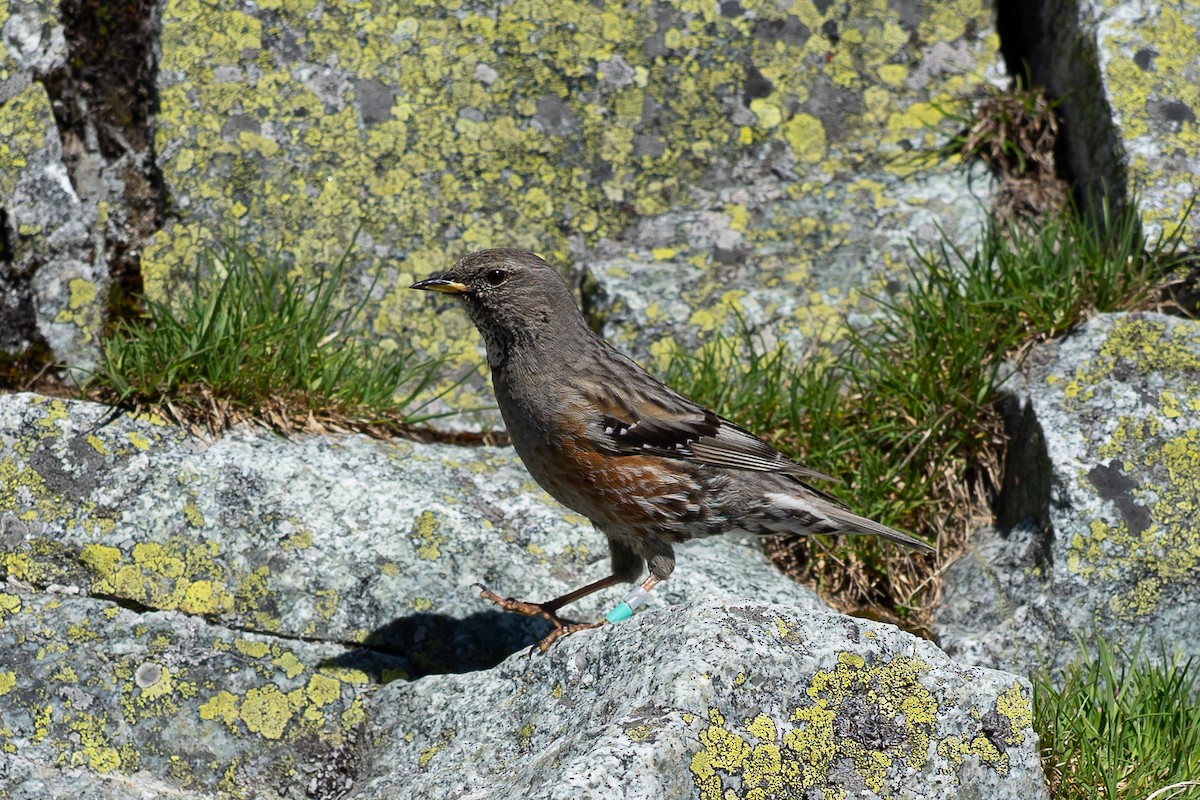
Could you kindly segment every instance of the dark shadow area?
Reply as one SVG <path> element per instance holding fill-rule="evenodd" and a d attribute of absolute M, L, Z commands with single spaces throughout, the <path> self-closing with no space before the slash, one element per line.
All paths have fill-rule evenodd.
<path fill-rule="evenodd" d="M 1081 29 L 1078 5 L 1074 0 L 1006 0 L 995 4 L 1000 49 L 1010 76 L 1035 86 L 1045 87 L 1047 96 L 1056 106 L 1061 123 L 1055 154 L 1059 176 L 1070 186 L 1076 206 L 1098 222 L 1103 222 L 1103 200 L 1117 210 L 1128 202 L 1126 168 L 1119 155 L 1121 151 L 1111 109 L 1105 94 L 1095 43 Z"/>
<path fill-rule="evenodd" d="M 1038 43 L 1042 0 L 1007 0 L 996 4 L 996 28 L 1000 43 L 1000 51 L 1005 63 L 1007 73 L 1012 77 L 1023 76 L 1031 67 L 1030 58 Z"/>
<path fill-rule="evenodd" d="M 146 238 L 162 226 L 168 195 L 154 152 L 154 116 L 158 107 L 156 46 L 161 28 L 160 5 L 152 0 L 63 0 L 60 9 L 69 56 L 67 68 L 47 78 L 45 82 L 63 143 L 64 160 L 73 185 L 82 198 L 103 190 L 95 185 L 97 170 L 119 180 L 124 193 L 104 232 L 105 248 L 111 282 L 108 299 L 108 324 L 138 315 L 135 298 L 143 289 L 139 257 Z"/>
<path fill-rule="evenodd" d="M 1015 527 L 1028 525 L 1038 532 L 1031 541 L 1026 557 L 1031 565 L 1043 565 L 1051 561 L 1054 531 L 1050 516 L 1052 469 L 1042 428 L 1031 405 L 1012 395 L 1005 395 L 998 406 L 1003 419 L 1007 444 L 1003 466 L 1002 485 L 994 507 L 997 528 L 1006 535 Z"/>
<path fill-rule="evenodd" d="M 322 662 L 321 666 L 360 669 L 380 684 L 400 679 L 413 680 L 430 674 L 457 674 L 492 668 L 514 653 L 531 650 L 553 627 L 548 621 L 495 610 L 484 610 L 461 619 L 434 613 L 420 613 L 398 618 L 372 632 L 361 649 Z"/>
<path fill-rule="evenodd" d="M 18 272 L 15 262 L 9 216 L 5 209 L 0 208 L 0 354 L 9 354 L 1 357 L 6 364 L 20 359 L 21 355 L 35 343 L 36 327 L 30 282 L 30 275 L 26 272 Z M 0 381 L 0 386 L 8 387 L 7 381 Z"/>
<path fill-rule="evenodd" d="M 22 391 L 29 388 L 43 369 L 50 363 L 52 356 L 44 338 L 38 331 L 32 281 L 36 266 L 28 263 L 18 266 L 14 242 L 16 234 L 8 211 L 0 206 L 0 389 Z"/>
<path fill-rule="evenodd" d="M 11 241 L 11 235 L 7 211 L 2 207 L 0 207 L 0 269 L 6 269 L 12 265 L 13 259 L 13 251 Z"/>

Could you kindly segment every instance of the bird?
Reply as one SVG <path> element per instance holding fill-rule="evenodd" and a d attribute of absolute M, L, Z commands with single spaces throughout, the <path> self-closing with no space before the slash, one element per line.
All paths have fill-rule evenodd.
<path fill-rule="evenodd" d="M 674 545 L 690 540 L 739 532 L 757 535 L 870 534 L 930 553 L 931 545 L 853 512 L 812 483 L 833 478 L 790 459 L 761 438 L 665 385 L 590 329 L 563 277 L 541 257 L 525 250 L 494 248 L 469 253 L 447 269 L 409 287 L 453 296 L 461 303 L 483 340 L 497 404 L 514 449 L 536 482 L 555 499 L 589 519 L 608 539 L 611 575 L 556 598 L 540 603 L 504 597 L 481 585 L 481 596 L 504 610 L 547 619 L 553 628 L 537 645 L 544 652 L 562 636 L 627 619 L 656 585 L 668 579 L 676 565 Z M 562 607 L 613 585 L 637 583 L 645 568 L 649 572 L 609 614 L 594 622 L 575 622 L 559 616 Z"/>

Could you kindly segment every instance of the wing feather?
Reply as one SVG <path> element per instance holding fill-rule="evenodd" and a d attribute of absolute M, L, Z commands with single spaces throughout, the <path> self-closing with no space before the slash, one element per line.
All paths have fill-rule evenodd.
<path fill-rule="evenodd" d="M 766 442 L 727 419 L 678 395 L 660 399 L 670 402 L 654 402 L 639 396 L 628 402 L 610 392 L 599 390 L 587 398 L 595 416 L 594 431 L 603 449 L 613 453 L 654 455 L 738 469 L 782 473 L 800 480 L 837 480 L 830 476 L 792 461 Z"/>

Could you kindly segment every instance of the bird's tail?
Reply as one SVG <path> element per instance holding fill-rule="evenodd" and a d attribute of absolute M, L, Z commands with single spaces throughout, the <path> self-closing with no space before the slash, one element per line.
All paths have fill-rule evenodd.
<path fill-rule="evenodd" d="M 840 509 L 844 516 L 844 532 L 854 534 L 867 534 L 876 535 L 906 546 L 925 552 L 931 553 L 935 552 L 935 548 L 926 542 L 846 510 Z"/>
<path fill-rule="evenodd" d="M 767 497 L 781 508 L 792 512 L 793 525 L 787 527 L 771 525 L 774 531 L 806 534 L 821 533 L 843 533 L 855 535 L 875 535 L 924 552 L 934 553 L 936 549 L 926 542 L 854 513 L 831 499 L 827 500 L 814 494 L 807 497 L 800 497 L 792 494 L 772 493 Z"/>

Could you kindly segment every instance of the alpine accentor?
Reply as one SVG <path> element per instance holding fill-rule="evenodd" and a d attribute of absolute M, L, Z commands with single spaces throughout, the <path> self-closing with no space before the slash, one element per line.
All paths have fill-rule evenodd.
<path fill-rule="evenodd" d="M 737 531 L 755 534 L 872 534 L 930 552 L 929 545 L 852 512 L 806 481 L 828 477 L 790 460 L 760 438 L 670 389 L 594 333 L 586 324 L 563 277 L 534 254 L 520 250 L 490 249 L 469 254 L 448 270 L 410 287 L 453 295 L 461 301 L 484 340 L 497 402 L 516 451 L 536 481 L 557 500 L 589 518 L 609 539 L 612 575 L 549 602 L 530 604 L 483 590 L 483 595 L 507 610 L 546 617 L 556 628 L 540 643 L 543 650 L 564 634 L 626 619 L 655 585 L 669 577 L 675 567 L 674 543 Z M 650 575 L 603 619 L 591 624 L 566 623 L 556 615 L 561 607 L 613 584 L 636 581 L 646 564 Z"/>

